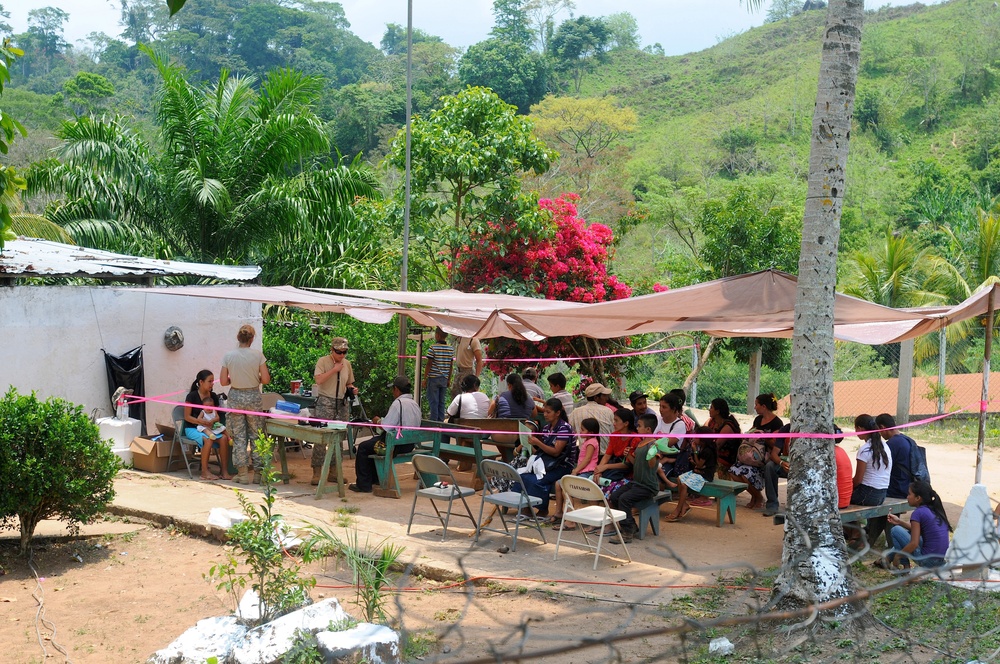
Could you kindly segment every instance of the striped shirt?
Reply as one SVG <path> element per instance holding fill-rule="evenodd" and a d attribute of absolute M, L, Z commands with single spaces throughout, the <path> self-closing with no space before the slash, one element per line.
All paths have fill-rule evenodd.
<path fill-rule="evenodd" d="M 450 377 L 451 373 L 452 364 L 454 357 L 454 350 L 450 345 L 442 343 L 435 343 L 429 347 L 426 356 L 432 362 L 428 374 L 427 378 L 444 377 Z"/>

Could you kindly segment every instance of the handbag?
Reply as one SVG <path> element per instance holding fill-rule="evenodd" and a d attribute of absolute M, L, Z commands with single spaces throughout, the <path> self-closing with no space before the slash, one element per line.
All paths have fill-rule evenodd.
<path fill-rule="evenodd" d="M 738 463 L 757 468 L 763 467 L 765 462 L 765 449 L 763 444 L 746 438 L 740 445 L 737 452 L 737 459 Z"/>

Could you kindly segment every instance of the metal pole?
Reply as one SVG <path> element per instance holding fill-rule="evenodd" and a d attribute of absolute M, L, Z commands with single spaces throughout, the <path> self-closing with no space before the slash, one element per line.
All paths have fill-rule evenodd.
<path fill-rule="evenodd" d="M 942 327 L 939 331 L 939 370 L 938 375 L 939 381 L 937 414 L 940 415 L 944 414 L 945 404 L 946 361 L 947 345 L 946 332 L 946 328 Z"/>
<path fill-rule="evenodd" d="M 975 480 L 976 484 L 981 484 L 982 464 L 984 452 L 986 419 L 989 397 L 989 383 L 992 343 L 994 320 L 994 301 L 996 286 L 991 286 L 988 302 L 988 312 L 986 330 L 981 403 L 980 408 Z"/>
<path fill-rule="evenodd" d="M 406 80 L 405 135 L 404 201 L 403 236 L 400 291 L 408 291 L 408 257 L 411 202 L 411 130 L 412 108 L 412 34 L 413 30 L 412 13 L 412 0 L 407 1 L 407 35 Z M 406 316 L 400 314 L 397 353 L 397 375 L 405 375 L 405 358 L 407 343 L 407 330 L 408 320 Z M 418 352 L 417 362 L 419 365 L 420 357 Z"/>

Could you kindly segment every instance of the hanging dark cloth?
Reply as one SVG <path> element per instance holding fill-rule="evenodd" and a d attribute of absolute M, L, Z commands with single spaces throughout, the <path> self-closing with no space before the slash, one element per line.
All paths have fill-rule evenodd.
<path fill-rule="evenodd" d="M 116 412 L 116 405 L 113 400 L 114 393 L 120 387 L 132 390 L 133 395 L 144 396 L 144 374 L 142 352 L 142 345 L 119 355 L 113 355 L 104 350 L 108 381 L 109 396 L 112 400 L 112 412 Z M 145 409 L 145 402 L 128 404 L 128 414 L 130 418 L 141 420 L 142 434 L 146 434 Z"/>

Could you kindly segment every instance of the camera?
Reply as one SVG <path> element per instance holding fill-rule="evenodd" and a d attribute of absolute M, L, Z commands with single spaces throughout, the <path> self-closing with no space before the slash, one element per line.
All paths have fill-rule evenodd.
<path fill-rule="evenodd" d="M 356 393 L 356 389 L 352 386 L 350 386 L 345 388 L 344 396 L 345 400 L 353 399 Z"/>

